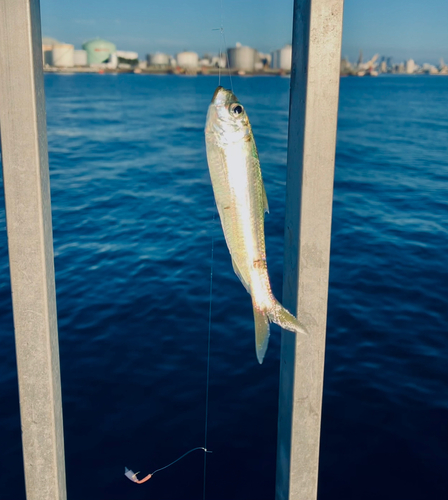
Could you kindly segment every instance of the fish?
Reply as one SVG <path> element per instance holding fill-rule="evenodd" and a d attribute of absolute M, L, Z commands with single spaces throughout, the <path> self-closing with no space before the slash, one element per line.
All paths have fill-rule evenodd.
<path fill-rule="evenodd" d="M 269 208 L 261 171 L 258 153 L 247 112 L 232 91 L 218 85 L 208 109 L 205 128 L 205 136 L 207 160 L 215 199 L 226 242 L 231 256 L 234 271 L 252 298 L 255 329 L 255 345 L 258 362 L 262 364 L 268 346 L 271 322 L 289 331 L 302 335 L 307 335 L 307 330 L 303 324 L 277 301 L 272 292 L 267 268 L 264 227 L 264 218 Z"/>

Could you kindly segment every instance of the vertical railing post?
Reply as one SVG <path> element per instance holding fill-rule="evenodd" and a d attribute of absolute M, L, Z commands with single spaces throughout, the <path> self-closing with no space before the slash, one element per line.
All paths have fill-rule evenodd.
<path fill-rule="evenodd" d="M 13 297 L 14 320 L 19 386 L 26 493 L 28 500 L 64 500 L 66 496 L 62 413 L 55 290 L 51 212 L 41 40 L 40 9 L 38 0 L 1 0 L 0 6 L 0 124 L 11 282 Z"/>
<path fill-rule="evenodd" d="M 285 306 L 297 314 L 309 331 L 308 338 L 298 337 L 287 331 L 282 331 L 276 491 L 276 500 L 312 500 L 317 498 L 319 451 L 328 286 L 335 150 L 340 70 L 343 0 L 295 0 L 293 22 L 293 48 L 291 81 L 285 234 L 285 254 L 283 300 Z"/>

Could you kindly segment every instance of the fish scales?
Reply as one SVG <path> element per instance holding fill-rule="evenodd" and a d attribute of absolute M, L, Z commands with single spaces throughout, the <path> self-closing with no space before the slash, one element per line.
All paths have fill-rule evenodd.
<path fill-rule="evenodd" d="M 269 336 L 269 322 L 275 322 L 284 328 L 297 333 L 305 334 L 306 330 L 298 320 L 279 304 L 272 293 L 267 269 L 264 228 L 264 214 L 268 207 L 257 150 L 248 117 L 242 105 L 231 91 L 218 86 L 209 107 L 205 131 L 207 158 L 216 202 L 227 245 L 231 254 L 233 267 L 237 275 L 252 298 L 255 324 L 256 350 L 258 361 L 262 363 L 267 347 Z"/>

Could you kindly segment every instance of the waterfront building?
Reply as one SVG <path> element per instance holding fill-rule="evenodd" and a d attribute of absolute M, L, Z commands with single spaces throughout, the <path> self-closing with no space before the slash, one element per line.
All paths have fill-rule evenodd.
<path fill-rule="evenodd" d="M 347 56 L 341 60 L 340 73 L 340 74 L 345 76 L 348 75 L 352 75 L 356 72 L 355 71 L 352 64 L 349 61 Z"/>
<path fill-rule="evenodd" d="M 99 65 L 108 62 L 112 54 L 116 52 L 116 46 L 112 43 L 105 40 L 99 39 L 95 39 L 87 42 L 83 44 L 82 48 L 87 51 L 87 59 L 88 65 Z"/>
<path fill-rule="evenodd" d="M 160 67 L 165 66 L 169 66 L 170 64 L 170 56 L 164 53 L 158 52 L 152 54 L 148 54 L 146 57 L 148 66 L 158 66 Z"/>
<path fill-rule="evenodd" d="M 221 54 L 221 56 L 212 56 L 211 60 L 211 64 L 213 67 L 220 68 L 226 68 L 227 64 L 227 58 L 226 54 Z"/>
<path fill-rule="evenodd" d="M 292 47 L 289 43 L 282 48 L 273 52 L 271 60 L 271 67 L 274 69 L 278 69 L 286 71 L 290 71 L 292 62 Z"/>
<path fill-rule="evenodd" d="M 197 53 L 190 51 L 183 51 L 185 52 L 178 53 L 176 57 L 178 66 L 185 69 L 193 69 L 198 67 L 199 59 L 199 57 Z"/>
<path fill-rule="evenodd" d="M 69 68 L 74 67 L 74 46 L 70 44 L 59 43 L 52 46 L 51 57 L 52 60 L 51 65 L 55 67 L 64 68 Z"/>
<path fill-rule="evenodd" d="M 82 50 L 74 50 L 74 66 L 79 67 L 83 67 L 87 66 L 87 53 L 86 51 L 81 49 Z"/>
<path fill-rule="evenodd" d="M 204 56 L 198 61 L 198 65 L 201 67 L 209 67 L 212 65 L 211 62 L 211 57 Z"/>
<path fill-rule="evenodd" d="M 415 63 L 413 59 L 410 59 L 406 61 L 405 70 L 407 74 L 413 74 L 416 70 L 417 69 Z"/>
<path fill-rule="evenodd" d="M 247 46 L 243 46 L 237 42 L 236 47 L 227 49 L 229 63 L 229 67 L 235 69 L 239 71 L 248 72 L 253 72 L 255 68 L 257 50 Z"/>
<path fill-rule="evenodd" d="M 437 67 L 428 63 L 424 63 L 421 68 L 422 72 L 429 74 L 438 74 L 439 71 L 438 71 Z"/>
<path fill-rule="evenodd" d="M 123 59 L 127 61 L 138 61 L 138 53 L 133 51 L 126 51 L 118 50 L 117 49 L 116 54 L 119 59 Z"/>
<path fill-rule="evenodd" d="M 272 58 L 272 54 L 268 53 L 264 53 L 258 52 L 257 59 L 259 61 L 262 63 L 262 67 L 269 67 L 271 66 Z"/>
<path fill-rule="evenodd" d="M 103 66 L 108 69 L 116 69 L 118 66 L 118 59 L 117 54 L 118 53 L 114 52 L 112 53 L 111 53 L 108 59 L 105 63 L 101 64 L 101 66 Z"/>
<path fill-rule="evenodd" d="M 42 40 L 43 62 L 44 66 L 51 66 L 52 64 L 52 54 L 53 46 L 60 43 L 60 42 L 53 38 L 49 37 L 43 37 Z"/>

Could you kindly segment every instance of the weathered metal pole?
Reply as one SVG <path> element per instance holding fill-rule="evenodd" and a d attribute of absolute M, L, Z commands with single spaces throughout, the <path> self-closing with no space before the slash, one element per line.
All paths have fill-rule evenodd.
<path fill-rule="evenodd" d="M 0 8 L 0 120 L 3 172 L 6 207 L 8 239 L 19 386 L 26 493 L 28 500 L 64 500 L 66 496 L 62 414 L 56 308 L 52 229 L 42 58 L 40 8 L 38 0 L 1 0 Z"/>
<path fill-rule="evenodd" d="M 293 48 L 291 82 L 285 234 L 285 254 L 283 300 L 286 307 L 295 312 L 308 329 L 308 338 L 298 337 L 287 331 L 282 332 L 276 491 L 276 500 L 312 500 L 317 498 L 321 411 L 323 382 L 332 208 L 335 150 L 340 70 L 343 0 L 295 0 L 293 22 Z"/>

